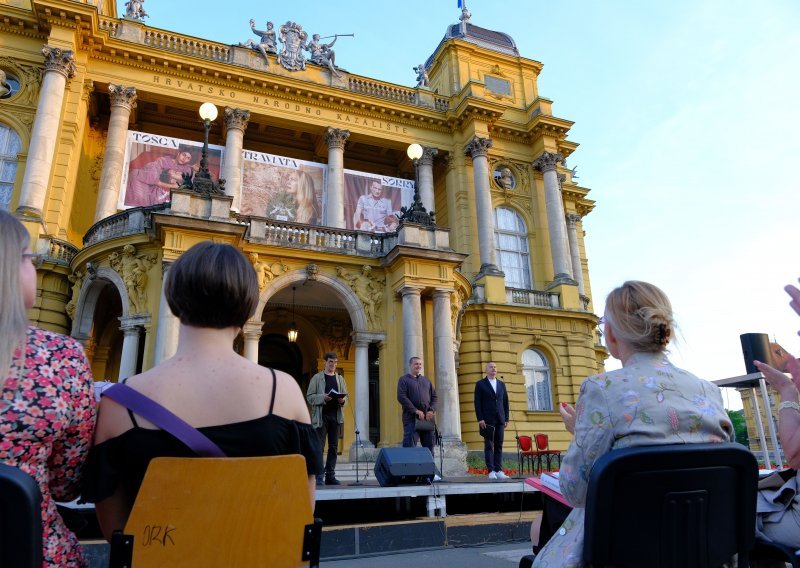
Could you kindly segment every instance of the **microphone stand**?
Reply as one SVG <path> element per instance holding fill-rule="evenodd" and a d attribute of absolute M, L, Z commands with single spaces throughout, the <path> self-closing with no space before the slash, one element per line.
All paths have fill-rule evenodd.
<path fill-rule="evenodd" d="M 355 442 L 356 446 L 355 450 L 356 464 L 356 481 L 348 485 L 355 486 L 359 486 L 364 484 L 359 479 L 360 474 L 359 461 L 359 446 L 362 450 L 362 456 L 363 454 L 363 443 L 360 437 L 360 433 L 355 417 L 354 410 L 350 404 L 351 410 L 351 415 L 353 418 L 355 430 Z M 366 478 L 369 472 L 365 472 L 364 480 Z"/>
<path fill-rule="evenodd" d="M 442 444 L 443 439 L 438 429 L 438 427 L 434 422 L 436 440 L 440 451 L 440 477 L 444 478 L 443 477 L 443 442 Z"/>

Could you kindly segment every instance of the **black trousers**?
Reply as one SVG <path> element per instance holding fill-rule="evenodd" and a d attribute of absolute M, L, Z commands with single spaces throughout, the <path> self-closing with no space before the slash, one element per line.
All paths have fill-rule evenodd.
<path fill-rule="evenodd" d="M 504 424 L 494 424 L 494 434 L 493 439 L 484 438 L 484 454 L 486 466 L 489 472 L 495 472 L 502 471 L 502 459 L 504 436 Z"/>
<path fill-rule="evenodd" d="M 328 450 L 325 466 L 325 477 L 334 477 L 336 464 L 339 441 L 339 425 L 336 416 L 328 416 L 322 414 L 322 426 L 316 429 L 320 442 L 320 446 L 324 454 L 325 442 L 327 438 Z"/>

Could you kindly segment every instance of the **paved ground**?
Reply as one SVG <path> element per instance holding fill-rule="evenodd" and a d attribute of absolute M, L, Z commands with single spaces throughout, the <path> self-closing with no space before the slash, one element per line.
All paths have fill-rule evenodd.
<path fill-rule="evenodd" d="M 321 562 L 321 568 L 409 568 L 409 566 L 444 568 L 513 568 L 517 566 L 521 557 L 532 552 L 528 543 L 512 543 L 499 545 L 472 547 L 439 549 L 426 551 L 392 554 L 334 561 L 328 560 Z"/>

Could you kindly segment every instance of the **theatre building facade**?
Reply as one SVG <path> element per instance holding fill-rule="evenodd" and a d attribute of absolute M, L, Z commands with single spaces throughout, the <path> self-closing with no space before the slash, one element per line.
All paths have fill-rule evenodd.
<path fill-rule="evenodd" d="M 566 138 L 572 122 L 553 115 L 552 102 L 538 94 L 537 80 L 543 64 L 520 56 L 511 36 L 474 25 L 466 9 L 440 38 L 431 38 L 432 57 L 418 68 L 415 87 L 349 74 L 328 45 L 292 21 L 255 34 L 256 42 L 230 45 L 154 28 L 143 23 L 140 2 L 121 15 L 112 1 L 0 0 L 0 204 L 24 222 L 44 258 L 32 322 L 74 336 L 84 344 L 96 380 L 115 381 L 151 367 L 175 353 L 179 324 L 166 305 L 161 289 L 173 261 L 195 243 L 206 240 L 233 244 L 251 260 L 258 276 L 261 299 L 234 346 L 247 359 L 292 373 L 304 390 L 328 351 L 336 352 L 352 398 L 344 426 L 344 450 L 354 446 L 356 428 L 366 448 L 398 445 L 403 437 L 395 388 L 410 356 L 421 356 L 439 395 L 437 422 L 444 439 L 446 473 L 463 467 L 463 451 L 482 447 L 473 409 L 473 389 L 487 362 L 495 361 L 509 389 L 512 434 L 549 433 L 551 446 L 563 450 L 570 441 L 557 412 L 559 402 L 575 402 L 582 379 L 601 370 L 604 356 L 591 296 L 582 221 L 594 205 L 565 162 L 578 145 Z"/>

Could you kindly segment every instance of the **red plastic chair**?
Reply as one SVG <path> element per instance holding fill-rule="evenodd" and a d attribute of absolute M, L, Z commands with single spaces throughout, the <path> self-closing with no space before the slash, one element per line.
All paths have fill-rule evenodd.
<path fill-rule="evenodd" d="M 537 457 L 537 453 L 533 448 L 533 441 L 532 437 L 523 435 L 524 436 L 516 436 L 519 472 L 523 473 L 523 462 L 526 462 L 527 467 L 524 471 L 535 471 L 535 467 L 534 464 Z"/>
<path fill-rule="evenodd" d="M 547 434 L 542 433 L 538 433 L 534 435 L 536 447 L 536 456 L 539 466 L 539 471 L 543 471 L 542 464 L 542 460 L 545 459 L 547 466 L 547 471 L 552 471 L 553 460 L 557 460 L 558 468 L 560 468 L 561 460 L 561 454 L 559 451 L 549 449 L 549 438 Z"/>

